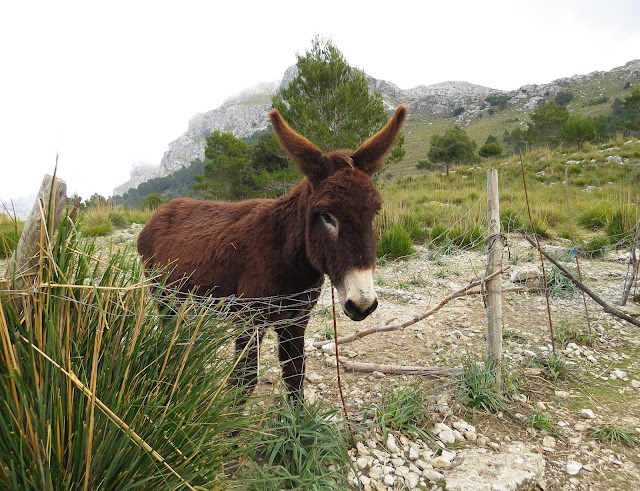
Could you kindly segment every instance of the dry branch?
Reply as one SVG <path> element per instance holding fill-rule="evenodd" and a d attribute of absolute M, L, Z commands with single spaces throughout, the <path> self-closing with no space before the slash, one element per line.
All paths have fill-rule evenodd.
<path fill-rule="evenodd" d="M 608 304 L 595 293 L 577 279 L 558 262 L 554 259 L 545 251 L 540 247 L 527 235 L 523 233 L 525 239 L 552 263 L 560 270 L 562 274 L 575 284 L 579 289 L 583 291 L 593 299 L 597 303 L 603 307 L 604 312 L 611 314 L 628 322 L 636 326 L 640 327 L 640 321 L 630 316 Z"/>
<path fill-rule="evenodd" d="M 462 368 L 451 368 L 415 366 L 395 365 L 391 365 L 350 361 L 342 361 L 341 363 L 344 368 L 359 372 L 372 372 L 376 371 L 388 374 L 413 375 L 438 376 L 450 376 L 462 373 Z"/>
<path fill-rule="evenodd" d="M 418 322 L 430 316 L 439 310 L 445 305 L 452 300 L 461 297 L 480 293 L 480 290 L 474 291 L 472 289 L 481 285 L 485 282 L 505 272 L 507 268 L 503 268 L 479 280 L 472 282 L 441 300 L 439 304 L 424 313 L 414 317 L 404 322 L 392 325 L 393 319 L 361 329 L 356 329 L 355 332 L 349 335 L 340 337 L 335 340 L 326 340 L 314 342 L 313 346 L 318 349 L 327 344 L 334 343 L 338 345 L 349 343 L 355 340 L 374 333 L 401 330 Z"/>

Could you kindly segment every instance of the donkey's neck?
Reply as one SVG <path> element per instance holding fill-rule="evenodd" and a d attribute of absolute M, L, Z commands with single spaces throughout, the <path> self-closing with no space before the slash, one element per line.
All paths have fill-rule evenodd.
<path fill-rule="evenodd" d="M 305 289 L 318 286 L 323 282 L 324 274 L 312 265 L 307 255 L 306 244 L 306 224 L 309 205 L 309 199 L 312 191 L 310 183 L 305 179 L 289 193 L 276 200 L 272 209 L 274 225 L 281 235 L 282 247 L 281 253 L 290 279 Z"/>

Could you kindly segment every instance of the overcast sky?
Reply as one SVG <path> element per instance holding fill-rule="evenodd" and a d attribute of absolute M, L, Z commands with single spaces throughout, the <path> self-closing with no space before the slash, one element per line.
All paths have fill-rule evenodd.
<path fill-rule="evenodd" d="M 126 182 L 133 162 L 159 163 L 169 144 L 186 130 L 189 119 L 196 113 L 216 108 L 228 97 L 257 83 L 279 80 L 287 67 L 296 63 L 295 53 L 305 53 L 316 33 L 332 40 L 350 63 L 377 78 L 389 80 L 403 89 L 458 79 L 507 91 L 531 83 L 547 83 L 555 79 L 598 70 L 606 71 L 640 57 L 640 0 L 438 1 L 278 1 L 109 1 L 2 1 L 0 17 L 0 198 L 6 200 L 37 192 L 43 173 L 52 173 L 57 152 L 59 156 L 58 175 L 67 181 L 69 195 L 75 191 L 85 198 L 96 192 L 109 197 L 114 186 Z"/>

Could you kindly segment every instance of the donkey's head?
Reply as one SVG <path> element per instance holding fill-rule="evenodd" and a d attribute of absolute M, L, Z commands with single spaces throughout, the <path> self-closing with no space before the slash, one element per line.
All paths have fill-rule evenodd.
<path fill-rule="evenodd" d="M 310 182 L 311 189 L 307 210 L 305 236 L 307 257 L 315 268 L 329 276 L 336 287 L 343 310 L 352 319 L 358 321 L 366 317 L 377 308 L 377 297 L 374 289 L 373 274 L 375 265 L 376 243 L 372 221 L 382 205 L 382 198 L 370 177 L 381 168 L 384 158 L 394 145 L 408 110 L 401 104 L 386 125 L 354 152 L 341 150 L 325 154 L 308 140 L 291 129 L 276 110 L 270 113 L 271 122 L 282 146 Z"/>

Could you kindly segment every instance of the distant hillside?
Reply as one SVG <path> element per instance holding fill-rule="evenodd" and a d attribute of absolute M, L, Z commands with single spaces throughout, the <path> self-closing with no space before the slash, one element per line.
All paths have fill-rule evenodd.
<path fill-rule="evenodd" d="M 623 98 L 631 88 L 640 84 L 640 60 L 635 60 L 608 72 L 595 72 L 558 79 L 547 84 L 525 85 L 514 91 L 501 91 L 462 81 L 446 82 L 404 90 L 390 82 L 367 76 L 370 88 L 379 91 L 389 112 L 401 102 L 409 107 L 410 115 L 407 121 L 405 142 L 406 158 L 392 173 L 401 175 L 415 168 L 417 161 L 426 158 L 429 139 L 434 132 L 441 132 L 452 124 L 461 125 L 480 146 L 491 135 L 501 138 L 505 130 L 510 131 L 517 126 L 526 124 L 529 114 L 538 104 L 554 98 L 561 91 L 570 91 L 574 98 L 567 106 L 570 111 L 595 116 L 608 113 L 615 98 Z M 114 188 L 114 195 L 122 195 L 127 191 L 150 179 L 168 175 L 198 159 L 204 159 L 205 138 L 214 130 L 231 131 L 236 137 L 245 138 L 268 127 L 267 114 L 271 107 L 271 97 L 282 85 L 286 86 L 295 74 L 296 67 L 292 66 L 285 71 L 282 80 L 263 84 L 247 89 L 228 99 L 218 108 L 194 116 L 189 122 L 187 131 L 170 143 L 159 167 L 144 165 L 134 166 L 130 181 Z M 501 102 L 494 104 L 486 101 L 491 96 Z"/>

